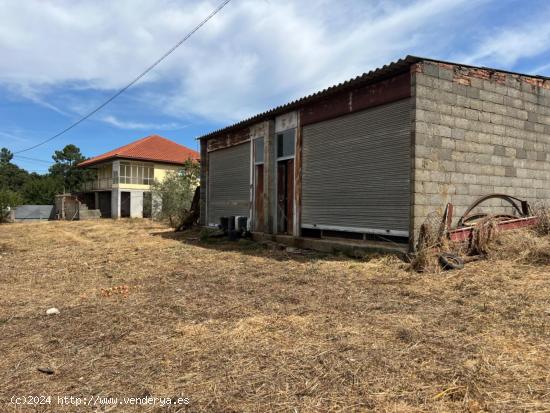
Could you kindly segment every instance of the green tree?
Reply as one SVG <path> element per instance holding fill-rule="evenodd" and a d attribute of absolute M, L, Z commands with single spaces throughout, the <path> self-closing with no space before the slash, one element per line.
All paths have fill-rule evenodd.
<path fill-rule="evenodd" d="M 54 203 L 55 199 L 55 195 L 61 193 L 63 189 L 63 181 L 59 176 L 45 175 L 39 175 L 35 173 L 29 175 L 29 177 L 22 187 L 20 193 L 26 204 L 45 205 L 50 205 Z"/>
<path fill-rule="evenodd" d="M 27 180 L 29 175 L 27 171 L 8 161 L 1 160 L 0 163 L 0 189 L 8 189 L 15 192 L 19 192 L 21 188 Z"/>
<path fill-rule="evenodd" d="M 91 175 L 91 171 L 77 168 L 78 164 L 86 159 L 82 154 L 79 148 L 72 144 L 70 144 L 65 146 L 62 150 L 55 152 L 52 158 L 56 163 L 50 167 L 49 170 L 51 176 L 60 178 L 64 188 L 65 192 L 77 191 L 82 182 L 90 179 Z"/>
<path fill-rule="evenodd" d="M 21 196 L 17 193 L 13 191 L 6 188 L 0 188 L 0 223 L 7 222 L 9 217 L 9 211 L 15 207 L 21 204 L 22 202 Z"/>
<path fill-rule="evenodd" d="M 181 226 L 189 213 L 195 190 L 199 182 L 199 162 L 188 160 L 178 172 L 167 175 L 163 181 L 154 183 L 152 192 L 154 217 L 158 219 L 167 221 L 171 227 L 177 228 Z"/>
<path fill-rule="evenodd" d="M 10 163 L 13 158 L 13 153 L 9 150 L 6 148 L 4 147 L 0 149 L 0 163 L 3 164 Z"/>

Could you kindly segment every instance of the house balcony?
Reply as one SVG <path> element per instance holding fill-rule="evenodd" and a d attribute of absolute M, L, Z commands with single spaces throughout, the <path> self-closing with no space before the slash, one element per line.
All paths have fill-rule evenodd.
<path fill-rule="evenodd" d="M 97 179 L 86 182 L 81 185 L 81 191 L 83 192 L 90 191 L 111 190 L 113 186 L 113 179 L 111 178 L 103 178 L 101 179 Z"/>

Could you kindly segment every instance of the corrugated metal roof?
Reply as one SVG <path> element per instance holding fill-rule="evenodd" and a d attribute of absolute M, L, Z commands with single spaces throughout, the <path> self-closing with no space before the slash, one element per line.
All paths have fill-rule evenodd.
<path fill-rule="evenodd" d="M 225 133 L 248 126 L 252 125 L 266 119 L 283 114 L 296 109 L 305 104 L 325 97 L 337 92 L 360 85 L 371 83 L 402 73 L 409 69 L 410 65 L 418 62 L 425 61 L 493 71 L 529 77 L 537 78 L 550 81 L 549 77 L 537 75 L 532 75 L 481 66 L 477 66 L 434 59 L 408 55 L 404 58 L 388 64 L 349 80 L 327 88 L 315 93 L 271 109 L 226 127 L 213 131 L 196 139 L 202 139 L 209 138 L 222 133 Z"/>
<path fill-rule="evenodd" d="M 181 164 L 190 159 L 198 160 L 201 156 L 198 152 L 157 135 L 151 135 L 121 147 L 81 162 L 78 166 L 83 167 L 90 166 L 107 160 L 116 158 L 129 159 L 136 159 L 146 161 L 154 161 L 173 164 Z"/>

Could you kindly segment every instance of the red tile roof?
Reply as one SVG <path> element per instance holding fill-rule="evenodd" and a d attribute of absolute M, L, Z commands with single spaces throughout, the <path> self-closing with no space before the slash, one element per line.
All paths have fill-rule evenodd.
<path fill-rule="evenodd" d="M 201 156 L 198 152 L 157 135 L 151 135 L 133 142 L 124 146 L 94 157 L 80 163 L 78 166 L 83 167 L 90 166 L 102 162 L 118 158 L 121 159 L 133 159 L 147 161 L 153 161 L 172 164 L 181 164 L 190 159 L 198 160 Z"/>

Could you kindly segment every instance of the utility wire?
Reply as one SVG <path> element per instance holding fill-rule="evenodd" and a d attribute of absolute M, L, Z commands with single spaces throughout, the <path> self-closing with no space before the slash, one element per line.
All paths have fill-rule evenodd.
<path fill-rule="evenodd" d="M 28 148 L 14 152 L 16 154 L 28 151 L 36 148 L 44 144 L 53 140 L 72 129 L 99 111 L 131 87 L 147 74 L 172 53 L 182 44 L 228 4 L 232 0 L 225 0 L 217 7 L 203 20 L 196 26 L 182 39 L 171 48 L 157 60 L 143 71 L 142 73 L 96 108 L 78 120 L 56 134 Z"/>
<path fill-rule="evenodd" d="M 19 159 L 38 162 L 49 164 L 53 164 L 55 162 L 29 157 L 28 157 L 20 155 L 14 155 L 14 157 Z"/>

